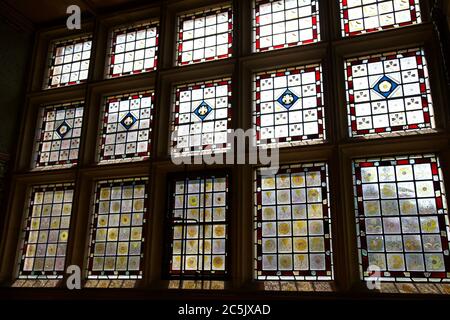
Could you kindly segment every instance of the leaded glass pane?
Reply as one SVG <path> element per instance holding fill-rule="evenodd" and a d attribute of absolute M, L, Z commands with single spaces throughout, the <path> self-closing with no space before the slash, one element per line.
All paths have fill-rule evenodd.
<path fill-rule="evenodd" d="M 143 227 L 147 220 L 148 211 L 147 206 L 148 193 L 147 186 L 147 179 L 136 178 L 98 182 L 95 195 L 94 211 L 91 225 L 89 254 L 88 261 L 88 279 L 141 279 L 143 272 L 143 252 L 144 240 Z"/>
<path fill-rule="evenodd" d="M 79 38 L 55 42 L 52 46 L 49 56 L 49 62 L 44 89 L 56 88 L 66 86 L 76 85 L 87 81 L 88 77 L 90 62 L 92 43 L 92 35 Z"/>
<path fill-rule="evenodd" d="M 230 146 L 228 139 L 228 131 L 231 127 L 231 79 L 223 79 L 219 80 L 211 81 L 187 85 L 179 86 L 175 88 L 175 102 L 172 117 L 172 156 L 187 156 L 226 151 Z"/>
<path fill-rule="evenodd" d="M 254 23 L 254 52 L 258 52 L 308 44 L 320 41 L 319 12 L 319 5 L 317 0 L 255 0 Z"/>
<path fill-rule="evenodd" d="M 107 70 L 107 77 L 112 78 L 136 74 L 153 71 L 157 68 L 158 34 L 158 23 L 153 22 L 151 23 L 146 23 L 115 29 L 112 33 L 111 45 L 109 59 L 109 64 Z"/>
<path fill-rule="evenodd" d="M 207 276 L 211 277 L 215 276 L 222 277 L 228 273 L 227 263 L 228 259 L 227 242 L 228 237 L 229 183 L 229 175 L 208 175 L 182 179 L 174 179 L 171 191 L 169 230 L 171 246 L 170 245 L 169 273 L 171 277 Z"/>
<path fill-rule="evenodd" d="M 29 201 L 27 216 L 23 228 L 23 238 L 20 253 L 19 279 L 61 279 L 65 273 L 65 262 L 72 210 L 74 188 L 74 184 L 62 184 L 60 185 L 45 185 L 33 187 Z"/>
<path fill-rule="evenodd" d="M 84 102 L 74 102 L 63 104 L 43 107 L 40 109 L 38 126 L 36 131 L 33 168 L 38 169 L 52 169 L 75 166 L 78 163 L 80 142 L 82 129 L 84 106 Z"/>
<path fill-rule="evenodd" d="M 150 158 L 151 146 L 151 138 L 153 119 L 153 114 L 154 96 L 153 92 L 148 91 L 144 92 L 108 97 L 106 99 L 100 136 L 99 159 L 100 163 L 105 163 L 144 160 Z"/>
<path fill-rule="evenodd" d="M 340 0 L 340 10 L 342 30 L 343 37 L 352 36 L 405 26 L 414 24 L 421 23 L 420 0 Z"/>
<path fill-rule="evenodd" d="M 323 163 L 304 164 L 285 166 L 281 168 L 276 175 L 266 175 L 256 172 L 255 189 L 255 220 L 254 224 L 255 232 L 255 275 L 257 280 L 333 280 L 333 269 L 331 235 L 331 223 L 327 165 Z"/>
<path fill-rule="evenodd" d="M 255 75 L 254 86 L 254 106 L 253 119 L 256 132 L 257 145 L 266 145 L 282 147 L 322 142 L 325 138 L 325 125 L 323 101 L 322 68 L 319 64 L 264 72 Z"/>
<path fill-rule="evenodd" d="M 431 129 L 435 127 L 434 116 L 427 64 L 423 49 L 410 49 L 350 59 L 345 62 L 348 119 L 349 123 L 349 133 L 351 137 L 362 136 L 375 136 L 386 133 L 405 132 L 412 132 L 424 129 Z"/>
<path fill-rule="evenodd" d="M 195 14 L 189 14 L 183 15 L 178 18 L 178 24 L 179 31 L 177 43 L 177 61 L 178 65 L 185 65 L 227 58 L 232 56 L 233 51 L 232 47 L 233 39 L 233 15 L 231 7 L 227 6 L 225 7 L 203 11 Z"/>
<path fill-rule="evenodd" d="M 364 159 L 356 160 L 353 164 L 355 204 L 360 269 L 362 279 L 370 278 L 374 272 L 379 271 L 375 276 L 385 281 L 426 281 L 433 282 L 448 281 L 450 277 L 449 234 L 449 220 L 442 173 L 438 158 L 434 155 L 421 155 L 417 156 L 404 156 Z"/>

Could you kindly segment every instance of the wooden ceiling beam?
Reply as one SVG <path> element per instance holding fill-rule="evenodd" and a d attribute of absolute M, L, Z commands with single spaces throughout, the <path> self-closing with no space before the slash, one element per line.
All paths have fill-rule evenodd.
<path fill-rule="evenodd" d="M 30 33 L 34 32 L 36 28 L 33 22 L 29 19 L 21 12 L 11 5 L 5 1 L 0 1 L 0 16 L 4 17 L 5 21 L 10 25 L 20 31 L 24 31 Z"/>
<path fill-rule="evenodd" d="M 90 0 L 80 0 L 86 8 L 86 10 L 90 12 L 93 16 L 97 17 L 98 15 L 98 11 L 95 4 Z"/>

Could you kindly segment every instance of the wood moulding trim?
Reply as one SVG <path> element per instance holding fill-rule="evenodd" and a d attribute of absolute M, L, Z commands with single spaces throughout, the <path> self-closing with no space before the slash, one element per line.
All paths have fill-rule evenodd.
<path fill-rule="evenodd" d="M 35 24 L 27 18 L 20 12 L 5 1 L 0 1 L 0 15 L 5 18 L 5 21 L 11 26 L 19 31 L 23 31 L 29 33 L 33 33 L 36 29 Z"/>
<path fill-rule="evenodd" d="M 92 192 L 96 181 L 114 178 L 149 177 L 150 196 L 149 201 L 150 217 L 144 231 L 146 235 L 144 278 L 135 289 L 88 289 L 73 294 L 61 288 L 39 290 L 40 296 L 64 299 L 96 297 L 106 297 L 179 298 L 181 293 L 183 298 L 254 297 L 261 299 L 300 299 L 313 297 L 326 300 L 345 297 L 352 298 L 423 298 L 423 295 L 410 295 L 367 293 L 361 286 L 357 260 L 351 164 L 353 158 L 361 157 L 433 152 L 444 154 L 442 162 L 448 164 L 450 134 L 445 127 L 439 132 L 423 135 L 358 140 L 347 138 L 347 119 L 343 81 L 343 58 L 350 55 L 362 55 L 406 47 L 422 46 L 431 47 L 435 42 L 432 24 L 428 22 L 418 25 L 351 38 L 342 38 L 334 20 L 339 18 L 338 1 L 321 1 L 321 21 L 323 28 L 323 41 L 316 44 L 260 53 L 251 53 L 253 31 L 251 23 L 251 0 L 216 1 L 200 0 L 164 0 L 146 5 L 141 0 L 136 7 L 125 7 L 119 12 L 98 11 L 94 24 L 91 20 L 86 26 L 97 26 L 94 41 L 95 50 L 91 62 L 95 68 L 88 84 L 51 90 L 41 90 L 41 62 L 45 60 L 48 49 L 47 44 L 55 37 L 68 35 L 61 25 L 38 31 L 34 70 L 35 89 L 28 92 L 26 127 L 21 131 L 27 135 L 17 144 L 22 157 L 30 158 L 33 129 L 28 128 L 36 122 L 32 117 L 39 104 L 81 99 L 86 101 L 81 159 L 78 167 L 53 171 L 28 171 L 26 158 L 12 178 L 13 196 L 9 198 L 8 217 L 16 228 L 23 204 L 24 193 L 30 185 L 43 183 L 76 182 L 76 202 L 68 260 L 82 266 L 85 260 L 89 219 L 86 213 L 91 212 Z M 333 247 L 335 262 L 335 292 L 285 292 L 263 291 L 253 280 L 253 174 L 258 165 L 208 165 L 207 170 L 230 170 L 232 174 L 233 213 L 230 222 L 232 233 L 232 278 L 221 291 L 167 290 L 167 284 L 161 278 L 164 215 L 166 216 L 167 174 L 185 174 L 205 170 L 205 165 L 176 166 L 170 159 L 168 136 L 174 85 L 224 77 L 233 77 L 233 111 L 234 127 L 250 128 L 252 124 L 252 94 L 253 72 L 318 62 L 324 63 L 324 77 L 328 141 L 322 144 L 280 149 L 280 165 L 302 162 L 325 161 L 329 163 L 330 191 L 333 220 Z M 146 161 L 98 165 L 94 162 L 98 135 L 98 115 L 102 106 L 102 98 L 106 95 L 140 91 L 155 90 L 155 119 L 152 137 L 152 158 Z M 211 62 L 180 67 L 174 66 L 174 39 L 177 14 L 190 10 L 232 2 L 237 13 L 235 20 L 235 45 L 242 45 L 233 58 Z M 123 13 L 128 17 L 141 17 L 139 10 L 158 11 L 160 22 L 159 68 L 154 72 L 114 79 L 103 79 L 105 50 L 111 24 L 121 20 L 117 15 Z M 5 291 L 12 296 L 37 298 L 35 290 L 24 288 L 13 288 Z M 6 239 L 4 252 L 16 254 L 14 239 L 18 235 L 10 231 Z M 11 277 L 12 258 L 2 261 L 0 280 Z M 430 65 L 430 72 L 439 66 L 437 62 Z M 435 81 L 441 82 L 441 77 L 434 75 Z"/>

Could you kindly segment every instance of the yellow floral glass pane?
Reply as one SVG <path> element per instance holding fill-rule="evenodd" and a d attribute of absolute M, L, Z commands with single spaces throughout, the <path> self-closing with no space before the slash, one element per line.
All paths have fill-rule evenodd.
<path fill-rule="evenodd" d="M 169 277 L 186 277 L 198 275 L 224 277 L 227 273 L 227 249 L 228 227 L 227 221 L 228 203 L 227 198 L 229 177 L 225 175 L 212 175 L 181 179 L 175 179 L 172 186 L 173 190 L 171 205 L 171 217 L 169 221 L 171 231 L 169 240 L 171 244 L 168 271 Z"/>
<path fill-rule="evenodd" d="M 88 261 L 88 279 L 138 279 L 142 278 L 141 262 L 143 257 L 143 227 L 146 221 L 147 208 L 146 203 L 148 197 L 147 190 L 147 179 L 141 178 L 98 182 L 91 228 L 90 242 L 91 246 Z"/>
<path fill-rule="evenodd" d="M 255 183 L 255 275 L 257 280 L 333 280 L 333 272 L 331 233 L 327 165 L 323 163 L 314 163 L 286 166 L 281 168 L 276 175 L 262 175 L 257 171 Z"/>
<path fill-rule="evenodd" d="M 449 239 L 448 231 L 449 225 L 447 207 L 442 174 L 438 158 L 434 155 L 418 155 L 356 160 L 354 164 L 354 182 L 357 230 L 361 276 L 364 279 L 371 277 L 373 271 L 379 271 L 380 279 L 386 281 L 422 281 L 437 282 L 446 281 L 450 278 Z"/>
<path fill-rule="evenodd" d="M 32 188 L 27 217 L 24 224 L 22 244 L 20 252 L 20 262 L 18 278 L 23 279 L 58 279 L 63 277 L 65 270 L 65 259 L 71 218 L 74 187 L 73 184 L 58 185 L 38 186 Z"/>

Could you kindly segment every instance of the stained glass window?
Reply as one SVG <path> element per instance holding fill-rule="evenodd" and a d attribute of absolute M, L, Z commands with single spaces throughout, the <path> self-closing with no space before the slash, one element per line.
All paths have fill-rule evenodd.
<path fill-rule="evenodd" d="M 177 44 L 178 65 L 184 65 L 209 61 L 227 58 L 232 56 L 233 28 L 233 19 L 232 8 L 230 6 L 204 11 L 193 15 L 190 14 L 179 16 L 179 32 Z"/>
<path fill-rule="evenodd" d="M 227 273 L 227 261 L 228 215 L 229 205 L 228 201 L 229 181 L 229 175 L 207 175 L 183 179 L 174 179 L 171 192 L 169 229 L 170 241 L 169 275 L 173 277 L 180 276 L 186 277 L 200 275 L 212 277 L 216 276 L 221 277 Z"/>
<path fill-rule="evenodd" d="M 106 100 L 100 137 L 100 142 L 99 157 L 100 163 L 104 163 L 137 160 L 144 160 L 149 158 L 151 150 L 151 138 L 153 115 L 153 104 L 154 96 L 153 92 L 148 91 L 139 93 L 115 96 L 106 98 Z"/>
<path fill-rule="evenodd" d="M 280 147 L 285 146 L 291 146 L 303 143 L 311 143 L 315 140 L 323 141 L 325 137 L 322 77 L 321 65 L 311 65 L 307 66 L 266 72 L 256 74 L 254 83 L 255 91 L 255 108 L 253 113 L 258 145 L 266 144 Z"/>
<path fill-rule="evenodd" d="M 419 0 L 340 0 L 342 32 L 342 36 L 351 36 L 373 32 L 420 23 L 421 17 Z"/>
<path fill-rule="evenodd" d="M 85 36 L 85 37 L 57 42 L 53 44 L 49 57 L 49 64 L 46 79 L 45 88 L 54 88 L 79 84 L 85 82 L 88 78 L 92 44 L 92 36 Z"/>
<path fill-rule="evenodd" d="M 320 41 L 319 12 L 319 5 L 317 0 L 282 0 L 278 1 L 272 0 L 256 0 L 255 4 L 254 31 L 254 51 L 258 52 L 308 44 Z"/>
<path fill-rule="evenodd" d="M 34 169 L 42 169 L 68 167 L 76 165 L 78 161 L 79 150 L 82 126 L 84 106 L 84 102 L 73 102 L 64 104 L 42 107 L 40 111 L 38 127 L 36 131 L 35 150 L 35 155 L 33 165 Z"/>
<path fill-rule="evenodd" d="M 144 242 L 143 227 L 146 222 L 148 193 L 147 186 L 147 179 L 137 179 L 131 179 L 104 181 L 98 182 L 96 190 L 93 216 L 90 235 L 90 246 L 88 262 L 88 279 L 137 279 L 142 278 L 143 268 L 143 246 Z"/>
<path fill-rule="evenodd" d="M 196 155 L 206 153 L 226 151 L 229 146 L 227 134 L 231 126 L 231 79 L 223 79 L 219 80 L 204 82 L 176 87 L 175 92 L 175 103 L 172 118 L 172 156 L 189 155 Z"/>
<path fill-rule="evenodd" d="M 255 264 L 256 280 L 329 280 L 333 279 L 333 270 L 331 236 L 331 222 L 329 204 L 328 171 L 326 163 L 312 163 L 308 164 L 293 165 L 282 167 L 276 175 L 262 175 L 261 172 L 257 172 L 255 184 L 255 220 L 254 224 L 255 232 Z"/>
<path fill-rule="evenodd" d="M 110 78 L 123 76 L 148 72 L 156 70 L 157 66 L 158 36 L 158 23 L 146 23 L 135 25 L 131 27 L 124 27 L 114 30 L 112 34 L 109 65 L 107 71 L 107 76 Z"/>
<path fill-rule="evenodd" d="M 347 107 L 348 111 L 349 131 L 350 136 L 362 136 L 396 132 L 415 131 L 423 129 L 430 129 L 435 127 L 434 117 L 428 71 L 424 51 L 420 49 L 411 49 L 346 60 L 345 66 L 346 72 Z"/>
<path fill-rule="evenodd" d="M 434 155 L 420 155 L 377 158 L 358 160 L 354 162 L 354 175 L 355 205 L 360 267 L 362 279 L 368 278 L 372 273 L 367 270 L 371 267 L 372 272 L 377 268 L 381 269 L 379 276 L 382 280 L 395 281 L 446 281 L 450 280 L 449 231 L 449 220 L 441 168 L 438 158 Z"/>
<path fill-rule="evenodd" d="M 59 185 L 49 185 L 32 187 L 27 216 L 24 224 L 22 245 L 20 249 L 20 265 L 18 278 L 23 279 L 57 279 L 62 278 L 65 272 L 65 262 L 70 225 L 74 187 L 73 184 L 63 184 Z"/>

